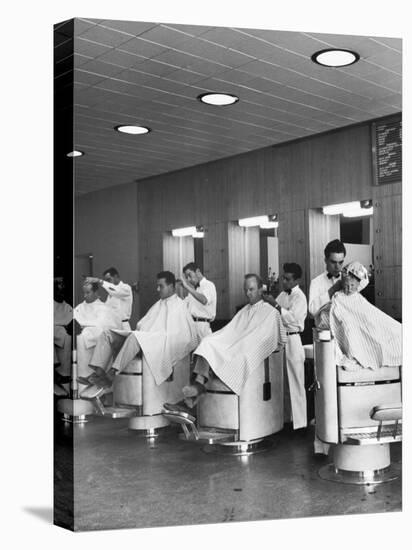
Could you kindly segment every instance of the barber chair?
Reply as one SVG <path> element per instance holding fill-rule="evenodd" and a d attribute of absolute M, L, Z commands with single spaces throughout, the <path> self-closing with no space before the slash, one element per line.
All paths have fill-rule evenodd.
<path fill-rule="evenodd" d="M 131 361 L 124 371 L 120 373 L 115 377 L 113 385 L 113 407 L 105 407 L 101 405 L 99 398 L 96 399 L 97 405 L 104 416 L 114 418 L 129 418 L 128 429 L 140 431 L 147 437 L 151 438 L 159 435 L 159 429 L 170 425 L 170 421 L 162 415 L 163 402 L 180 400 L 183 386 L 189 384 L 190 370 L 190 356 L 188 355 L 174 366 L 171 376 L 160 385 L 156 385 L 154 378 L 145 361 L 138 357 Z"/>
<path fill-rule="evenodd" d="M 84 365 L 84 352 L 92 353 L 88 350 L 86 350 L 85 346 L 79 345 L 79 339 L 81 336 L 80 334 L 77 338 L 78 349 L 72 349 L 72 355 L 71 378 L 69 397 L 60 399 L 57 403 L 57 411 L 62 414 L 62 418 L 64 422 L 78 424 L 82 424 L 87 422 L 87 416 L 93 414 L 95 411 L 95 407 L 91 401 L 79 398 L 81 384 L 77 382 L 78 375 L 84 376 L 89 374 L 88 360 L 86 364 L 87 371 L 82 367 L 79 371 L 77 360 L 80 359 Z"/>
<path fill-rule="evenodd" d="M 282 429 L 284 424 L 283 411 L 283 350 L 274 353 L 262 363 L 260 367 L 256 368 L 247 381 L 240 395 L 233 393 L 221 380 L 214 376 L 209 379 L 206 386 L 206 393 L 202 395 L 198 402 L 197 411 L 197 418 L 185 413 L 175 413 L 171 411 L 164 411 L 163 416 L 172 421 L 182 425 L 183 437 L 188 440 L 203 443 L 205 452 L 216 452 L 237 455 L 248 455 L 268 449 L 272 442 L 266 438 Z"/>
<path fill-rule="evenodd" d="M 352 372 L 336 365 L 335 356 L 335 342 L 328 331 L 318 331 L 314 328 L 315 398 L 316 433 L 319 439 L 332 445 L 333 463 L 323 467 L 318 471 L 321 478 L 342 483 L 357 484 L 374 484 L 390 481 L 398 477 L 401 465 L 390 462 L 390 444 L 402 440 L 401 371 L 400 367 L 382 367 L 376 370 L 362 368 Z"/>

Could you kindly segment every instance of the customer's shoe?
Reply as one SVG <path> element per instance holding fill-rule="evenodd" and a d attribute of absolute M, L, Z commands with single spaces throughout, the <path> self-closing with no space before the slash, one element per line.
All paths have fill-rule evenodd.
<path fill-rule="evenodd" d="M 193 416 L 193 407 L 191 408 L 186 404 L 185 400 L 182 400 L 178 402 L 173 404 L 171 403 L 164 403 L 163 406 L 163 412 L 170 412 L 185 413 L 190 415 Z"/>

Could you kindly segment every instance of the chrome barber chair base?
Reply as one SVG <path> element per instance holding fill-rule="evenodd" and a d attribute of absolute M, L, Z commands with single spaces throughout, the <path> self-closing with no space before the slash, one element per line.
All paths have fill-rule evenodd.
<path fill-rule="evenodd" d="M 88 422 L 86 415 L 74 416 L 63 414 L 62 419 L 63 422 L 73 424 L 84 424 Z"/>
<path fill-rule="evenodd" d="M 170 422 L 160 414 L 156 415 L 148 416 L 134 416 L 130 417 L 128 426 L 129 430 L 134 430 L 142 433 L 138 434 L 150 438 L 154 437 L 158 437 L 159 433 L 159 429 L 163 428 L 170 425 Z"/>
<path fill-rule="evenodd" d="M 399 477 L 400 469 L 400 465 L 391 464 L 389 444 L 367 445 L 367 446 L 343 444 L 338 444 L 333 447 L 333 463 L 322 467 L 319 471 L 319 476 L 323 479 L 342 483 L 362 485 L 373 484 L 377 484 L 391 481 Z"/>
<path fill-rule="evenodd" d="M 83 423 L 87 422 L 86 416 L 94 414 L 95 410 L 93 404 L 89 401 L 84 400 L 80 399 L 68 399 L 60 399 L 57 404 L 57 409 L 59 413 L 62 413 L 62 419 L 64 422 L 77 423 Z"/>
<path fill-rule="evenodd" d="M 389 467 L 382 470 L 367 471 L 363 472 L 358 472 L 342 470 L 337 469 L 334 464 L 326 465 L 319 469 L 318 474 L 320 478 L 329 481 L 346 484 L 363 485 L 379 484 L 396 480 L 401 475 L 401 464 L 397 463 L 393 463 Z"/>
<path fill-rule="evenodd" d="M 273 441 L 268 438 L 264 438 L 247 442 L 237 441 L 222 441 L 211 444 L 206 444 L 203 448 L 204 453 L 212 453 L 236 456 L 248 456 L 269 450 L 273 445 Z"/>
<path fill-rule="evenodd" d="M 224 432 L 216 430 L 211 429 L 207 430 L 201 429 L 197 432 L 197 436 L 193 433 L 189 433 L 189 436 L 187 436 L 183 433 L 179 434 L 179 439 L 187 441 L 196 441 L 203 444 L 207 443 L 211 445 L 225 443 L 234 442 L 235 437 L 236 433 L 232 431 Z"/>

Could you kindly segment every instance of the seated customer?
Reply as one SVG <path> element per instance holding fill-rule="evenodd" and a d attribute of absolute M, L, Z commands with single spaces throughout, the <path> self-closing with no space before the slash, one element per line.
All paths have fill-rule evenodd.
<path fill-rule="evenodd" d="M 78 322 L 81 327 L 81 331 L 86 347 L 89 348 L 96 345 L 97 340 L 103 330 L 111 328 L 118 329 L 122 329 L 122 321 L 112 308 L 108 307 L 105 303 L 101 301 L 98 295 L 99 284 L 95 283 L 85 283 L 83 286 L 84 301 L 74 309 L 74 319 Z"/>
<path fill-rule="evenodd" d="M 195 324 L 184 302 L 175 294 L 175 275 L 169 271 L 164 271 L 157 274 L 157 289 L 160 299 L 151 307 L 147 313 L 138 323 L 135 331 L 104 330 L 98 339 L 89 367 L 96 372 L 87 378 L 93 385 L 82 392 L 82 397 L 90 398 L 98 396 L 111 386 L 114 378 L 119 373 L 140 353 L 147 364 L 158 386 L 171 375 L 174 365 L 195 349 L 198 343 Z M 109 369 L 111 359 L 115 360 Z"/>
<path fill-rule="evenodd" d="M 164 409 L 181 412 L 189 412 L 193 408 L 201 394 L 205 392 L 205 384 L 210 376 L 209 368 L 234 392 L 239 395 L 251 373 L 272 353 L 284 345 L 287 340 L 286 331 L 282 323 L 279 312 L 262 299 L 263 287 L 260 277 L 255 274 L 247 274 L 244 281 L 244 291 L 249 303 L 240 310 L 224 328 L 204 338 L 194 353 L 197 357 L 194 371 L 195 379 L 192 384 L 183 388 L 184 399 L 176 404 L 164 403 Z"/>
<path fill-rule="evenodd" d="M 61 385 L 70 381 L 71 361 L 71 332 L 73 317 L 73 312 L 72 308 L 65 300 L 64 292 L 65 288 L 63 277 L 56 277 L 54 280 L 54 393 L 57 395 L 65 395 L 68 391 Z"/>
<path fill-rule="evenodd" d="M 330 314 L 330 329 L 343 356 L 338 363 L 346 370 L 358 370 L 362 368 L 377 369 L 384 366 L 400 366 L 402 362 L 402 325 L 398 322 L 374 306 L 359 293 L 368 283 L 368 274 L 366 268 L 358 262 L 352 262 L 343 268 L 342 279 L 342 290 L 336 292 L 332 299 Z"/>

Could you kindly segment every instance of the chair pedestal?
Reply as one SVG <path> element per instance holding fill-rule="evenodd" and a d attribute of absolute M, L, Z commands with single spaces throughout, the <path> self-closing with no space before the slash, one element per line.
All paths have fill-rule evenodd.
<path fill-rule="evenodd" d="M 159 434 L 159 429 L 167 426 L 171 423 L 159 413 L 158 415 L 144 416 L 132 416 L 129 420 L 128 429 L 133 430 L 142 431 L 142 435 L 149 437 L 157 437 Z"/>
<path fill-rule="evenodd" d="M 222 454 L 241 455 L 249 455 L 269 449 L 274 443 L 269 437 L 283 428 L 283 351 L 274 353 L 250 375 L 240 395 L 236 395 L 219 378 L 211 378 L 206 386 L 206 393 L 200 397 L 197 409 L 197 419 L 186 413 L 179 413 L 164 410 L 163 414 L 168 420 L 182 425 L 185 440 L 206 444 L 203 450 L 209 453 L 214 452 Z"/>
<path fill-rule="evenodd" d="M 361 485 L 376 484 L 392 481 L 398 477 L 400 473 L 400 465 L 396 463 L 391 464 L 389 443 L 365 446 L 359 445 L 338 444 L 333 446 L 333 463 L 325 466 L 319 470 L 319 476 L 323 479 L 340 483 Z"/>
<path fill-rule="evenodd" d="M 94 407 L 91 401 L 87 401 L 82 399 L 75 399 L 66 398 L 58 400 L 57 407 L 58 412 L 62 414 L 62 419 L 64 422 L 75 423 L 87 423 L 87 415 L 92 415 L 95 411 Z"/>

